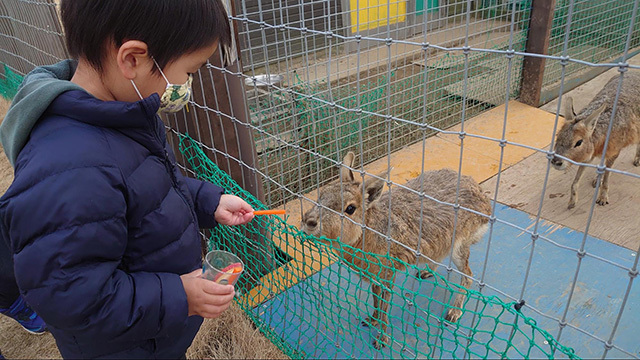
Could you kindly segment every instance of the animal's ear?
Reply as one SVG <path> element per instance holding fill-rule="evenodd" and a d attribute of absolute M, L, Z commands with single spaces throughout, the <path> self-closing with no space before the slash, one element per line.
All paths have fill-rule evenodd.
<path fill-rule="evenodd" d="M 352 152 L 348 152 L 343 159 L 343 165 L 345 165 L 341 167 L 341 177 L 343 181 L 351 182 L 355 181 L 355 178 L 353 173 L 351 169 L 349 168 L 353 168 L 353 167 L 355 160 L 355 154 Z"/>
<path fill-rule="evenodd" d="M 382 193 L 385 182 L 383 179 L 387 177 L 388 172 L 385 172 L 375 177 L 370 177 L 366 179 L 363 185 L 366 198 L 367 201 L 370 202 L 374 201 L 379 198 Z"/>
<path fill-rule="evenodd" d="M 564 115 L 567 122 L 571 122 L 575 121 L 576 116 L 573 104 L 573 98 L 568 96 L 565 98 L 564 109 Z"/>
<path fill-rule="evenodd" d="M 590 114 L 584 121 L 584 125 L 586 126 L 587 132 L 587 137 L 591 136 L 595 127 L 600 116 L 607 107 L 608 102 L 606 100 L 601 106 Z"/>

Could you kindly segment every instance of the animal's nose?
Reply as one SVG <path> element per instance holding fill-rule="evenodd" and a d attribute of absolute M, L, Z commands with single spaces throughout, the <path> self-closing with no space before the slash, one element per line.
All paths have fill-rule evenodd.
<path fill-rule="evenodd" d="M 551 164 L 555 166 L 561 166 L 563 164 L 563 160 L 560 158 L 554 156 L 551 161 Z"/>

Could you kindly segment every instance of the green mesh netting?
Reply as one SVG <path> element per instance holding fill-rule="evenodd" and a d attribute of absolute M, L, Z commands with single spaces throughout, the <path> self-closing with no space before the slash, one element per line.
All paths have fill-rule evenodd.
<path fill-rule="evenodd" d="M 22 82 L 23 76 L 14 72 L 5 64 L 3 64 L 3 71 L 0 75 L 0 96 L 8 100 L 12 100 L 15 95 L 19 86 Z"/>
<path fill-rule="evenodd" d="M 412 358 L 578 358 L 573 349 L 561 345 L 546 331 L 538 327 L 534 319 L 523 314 L 515 302 L 504 302 L 499 297 L 486 295 L 471 289 L 462 307 L 463 315 L 457 323 L 446 323 L 444 316 L 454 296 L 464 289 L 437 273 L 425 280 L 416 278 L 415 274 L 418 269 L 406 263 L 407 270 L 401 272 L 385 265 L 399 260 L 360 251 L 329 239 L 309 237 L 278 217 L 258 217 L 248 225 L 234 227 L 220 226 L 210 232 L 210 247 L 230 251 L 241 257 L 246 265 L 246 272 L 237 285 L 239 293 L 238 303 L 261 331 L 286 354 L 294 358 L 306 357 L 339 358 L 407 357 Z M 365 269 L 352 270 L 343 256 L 347 253 L 382 266 L 383 271 L 396 271 L 395 287 L 388 289 L 392 294 L 389 310 L 389 326 L 387 332 L 392 337 L 392 344 L 380 350 L 374 349 L 372 342 L 378 330 L 361 326 L 360 322 L 373 312 L 373 295 L 366 281 L 362 281 L 360 274 L 375 280 L 379 278 Z M 227 192 L 240 196 L 258 210 L 266 207 L 243 189 L 213 163 L 196 143 L 186 135 L 180 138 L 180 149 L 190 165 L 200 178 L 223 187 Z"/>

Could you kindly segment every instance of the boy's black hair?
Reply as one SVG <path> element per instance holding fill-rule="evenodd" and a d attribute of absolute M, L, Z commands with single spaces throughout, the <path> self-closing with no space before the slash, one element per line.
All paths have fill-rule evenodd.
<path fill-rule="evenodd" d="M 231 40 L 229 21 L 224 7 L 219 0 L 61 0 L 61 16 L 64 27 L 67 47 L 71 56 L 77 59 L 84 58 L 97 70 L 102 70 L 102 63 L 106 54 L 107 46 L 111 42 L 118 47 L 128 40 L 138 40 L 146 43 L 150 54 L 162 68 L 179 57 L 213 44 L 217 40 L 223 45 L 229 45 Z"/>

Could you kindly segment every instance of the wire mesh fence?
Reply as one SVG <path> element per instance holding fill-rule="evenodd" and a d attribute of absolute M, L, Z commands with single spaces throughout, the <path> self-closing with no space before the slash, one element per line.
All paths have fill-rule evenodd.
<path fill-rule="evenodd" d="M 553 25 L 550 37 L 549 54 L 559 56 L 565 55 L 594 63 L 605 62 L 615 62 L 624 51 L 628 36 L 629 24 L 634 5 L 632 1 L 577 1 L 573 4 L 568 0 L 557 1 L 553 19 Z M 558 88 L 562 69 L 560 62 L 550 62 L 545 70 L 544 83 L 546 88 Z M 576 63 L 570 63 L 564 69 L 566 77 L 590 76 L 585 73 L 593 69 L 588 66 Z M 634 51 L 640 44 L 640 28 L 636 22 L 631 38 L 630 48 Z M 571 26 L 568 30 L 569 36 L 566 53 L 564 51 L 566 27 L 570 5 L 572 5 Z M 558 93 L 553 92 L 549 97 Z"/>
<path fill-rule="evenodd" d="M 4 0 L 0 5 L 0 62 L 2 66 L 0 70 L 0 94 L 7 98 L 11 98 L 21 81 L 20 76 L 27 73 L 36 66 L 51 64 L 68 57 L 63 41 L 61 25 L 58 18 L 56 0 L 36 0 L 32 1 Z"/>
<path fill-rule="evenodd" d="M 241 31 L 240 37 L 247 47 L 243 52 L 243 58 L 261 60 L 244 62 L 244 68 L 249 90 L 248 100 L 252 122 L 259 127 L 327 157 L 338 158 L 340 151 L 354 150 L 362 143 L 364 162 L 368 163 L 420 139 L 418 127 L 404 121 L 392 121 L 390 125 L 392 141 L 388 149 L 387 127 L 378 115 L 392 115 L 416 124 L 425 123 L 442 129 L 461 121 L 464 77 L 470 79 L 467 95 L 470 102 L 464 111 L 471 116 L 504 101 L 505 84 L 508 76 L 505 56 L 487 52 L 464 54 L 461 47 L 466 46 L 479 48 L 524 50 L 529 12 L 526 6 L 518 6 L 513 14 L 514 20 L 512 25 L 508 4 L 495 2 L 466 12 L 465 2 L 456 2 L 440 7 L 434 2 L 412 4 L 400 2 L 360 5 L 364 8 L 353 12 L 343 4 L 333 18 L 325 16 L 328 5 L 320 18 L 305 19 L 306 8 L 322 8 L 328 1 L 312 1 L 289 6 L 290 11 L 297 10 L 300 18 L 274 17 L 274 22 L 268 23 L 251 13 L 237 18 Z M 309 192 L 319 180 L 323 184 L 335 175 L 326 162 L 303 159 L 307 167 L 301 171 L 294 169 L 283 174 L 282 184 L 296 191 Z M 275 162 L 280 155 L 285 162 L 295 161 L 298 154 L 258 134 L 257 145 L 262 168 Z M 521 61 L 515 60 L 512 69 L 510 96 L 517 96 Z M 386 13 L 397 13 L 402 6 L 404 13 L 402 22 L 392 16 L 385 26 L 377 23 L 379 17 L 386 18 Z M 268 203 L 274 204 L 292 199 L 268 192 Z M 457 51 L 445 51 L 422 43 L 457 48 Z M 378 24 L 374 37 L 362 35 L 371 32 L 372 23 Z M 281 10 L 278 2 L 272 1 L 271 8 Z M 352 108 L 360 108 L 364 115 L 353 113 Z M 259 45 L 272 38 L 276 40 L 266 46 Z M 316 26 L 323 18 L 322 27 Z"/>
<path fill-rule="evenodd" d="M 550 191 L 555 135 L 562 125 L 560 102 L 537 143 L 527 138 L 544 124 L 517 123 L 509 115 L 520 92 L 524 58 L 546 58 L 543 82 L 547 94 L 563 96 L 579 80 L 594 76 L 596 70 L 619 69 L 619 83 L 625 83 L 625 72 L 637 72 L 640 67 L 627 63 L 639 42 L 638 1 L 557 0 L 552 15 L 548 55 L 526 53 L 533 2 L 510 0 L 457 1 L 421 0 L 405 1 L 235 0 L 231 20 L 235 23 L 242 66 L 223 68 L 217 54 L 197 75 L 191 111 L 164 119 L 186 174 L 216 183 L 251 202 L 255 208 L 286 207 L 289 217 L 260 219 L 243 228 L 219 228 L 208 234 L 211 246 L 241 254 L 249 270 L 239 285 L 241 306 L 267 336 L 292 357 L 561 358 L 587 357 L 640 358 L 640 349 L 632 332 L 637 316 L 633 310 L 640 296 L 633 282 L 638 273 L 638 240 L 621 249 L 589 235 L 604 174 L 612 173 L 637 185 L 640 174 L 605 165 L 607 145 L 597 166 L 562 155 L 563 161 L 597 170 L 596 189 L 582 208 L 587 220 L 578 229 L 564 231 L 543 216 L 545 205 L 559 195 Z M 357 177 L 378 177 L 385 183 L 383 191 L 406 190 L 405 181 L 435 167 L 451 167 L 461 175 L 486 165 L 497 178 L 491 193 L 491 212 L 482 215 L 490 230 L 470 251 L 471 275 L 453 266 L 453 259 L 436 261 L 420 250 L 402 244 L 387 231 L 379 231 L 345 211 L 350 204 L 340 203 L 336 212 L 319 201 L 326 184 L 341 182 L 342 159 L 350 150 L 357 154 L 360 163 L 352 168 Z M 56 8 L 48 1 L 13 0 L 15 8 L 0 3 L 0 38 L 10 42 L 0 53 L 0 62 L 6 65 L 3 79 L 13 78 L 13 85 L 33 66 L 65 56 L 47 46 L 61 43 L 59 29 L 44 33 L 58 38 L 42 46 L 12 29 L 23 26 L 38 34 L 48 27 Z M 510 185 L 501 182 L 502 171 L 513 164 L 512 154 L 523 152 L 539 157 L 540 183 L 530 187 L 537 207 L 527 214 L 499 201 L 506 187 L 524 184 L 523 178 Z M 315 206 L 341 219 L 340 231 L 329 238 L 311 236 L 297 229 L 305 211 Z M 359 226 L 362 232 L 383 240 L 388 252 L 375 253 L 341 243 L 347 223 Z M 456 212 L 450 227 L 458 229 L 460 215 L 470 210 L 459 204 L 461 177 L 457 177 L 455 202 L 441 202 L 436 194 L 414 191 L 418 203 L 433 201 Z M 360 324 L 376 311 L 382 301 L 388 303 L 387 346 L 374 346 L 383 330 Z M 488 131 L 470 119 L 490 111 L 501 116 L 496 132 Z M 41 17 L 25 17 L 9 11 L 36 6 L 46 10 Z M 403 245 L 414 257 L 410 259 L 392 258 L 389 249 Z M 622 87 L 617 87 L 607 116 L 614 120 Z M 415 274 L 425 268 L 420 259 L 435 265 L 426 280 Z M 426 228 L 433 214 L 424 213 L 416 220 L 420 229 Z M 385 283 L 375 266 L 394 274 L 395 282 Z M 463 313 L 459 321 L 450 321 L 445 315 L 454 307 Z M 614 128 L 612 120 L 603 128 L 607 144 Z M 402 165 L 410 169 L 401 177 L 392 167 Z M 462 235 L 454 229 L 449 252 Z M 467 295 L 463 305 L 453 303 L 457 294 Z M 383 296 L 369 288 L 369 283 L 383 287 Z M 477 153 L 494 154 L 487 165 Z M 257 185 L 252 195 L 244 189 Z M 398 151 L 412 148 L 414 155 Z"/>

